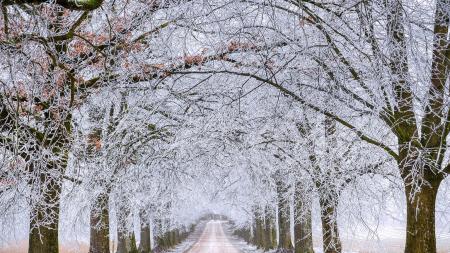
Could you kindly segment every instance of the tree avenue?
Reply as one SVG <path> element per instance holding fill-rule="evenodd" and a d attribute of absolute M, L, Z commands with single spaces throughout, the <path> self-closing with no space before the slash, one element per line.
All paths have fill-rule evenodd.
<path fill-rule="evenodd" d="M 450 130 L 450 1 L 353 0 L 345 1 L 298 0 L 245 0 L 171 1 L 149 0 L 60 0 L 52 1 L 0 0 L 0 227 L 0 250 L 11 251 L 10 244 L 24 241 L 23 253 L 56 253 L 64 251 L 76 233 L 87 246 L 89 253 L 160 252 L 194 242 L 198 233 L 218 228 L 204 221 L 218 214 L 228 217 L 224 237 L 231 233 L 262 251 L 339 253 L 354 250 L 390 251 L 389 239 L 404 246 L 397 253 L 433 253 L 450 250 L 450 244 L 442 241 L 449 226 L 448 199 L 450 161 L 447 141 Z M 376 243 L 353 245 L 367 231 L 367 238 L 378 238 Z M 395 236 L 382 232 L 392 230 L 403 236 Z"/>

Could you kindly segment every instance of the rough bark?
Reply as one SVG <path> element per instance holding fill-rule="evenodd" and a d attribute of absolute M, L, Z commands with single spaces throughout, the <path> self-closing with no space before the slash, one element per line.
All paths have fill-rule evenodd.
<path fill-rule="evenodd" d="M 276 247 L 276 236 L 274 226 L 273 217 L 270 213 L 269 208 L 266 207 L 265 211 L 264 220 L 264 231 L 265 235 L 264 236 L 265 240 L 264 242 L 263 249 L 267 251 L 267 250 L 272 249 Z"/>
<path fill-rule="evenodd" d="M 129 253 L 138 253 L 137 243 L 136 242 L 136 238 L 134 232 L 132 232 L 130 236 L 130 249 Z"/>
<path fill-rule="evenodd" d="M 130 237 L 129 237 L 127 232 L 118 231 L 118 240 L 117 249 L 117 253 L 128 253 L 131 249 L 131 242 Z"/>
<path fill-rule="evenodd" d="M 117 252 L 115 253 L 138 253 L 138 250 L 136 245 L 136 241 L 134 233 L 122 232 L 118 232 L 118 239 Z"/>
<path fill-rule="evenodd" d="M 29 248 L 28 253 L 59 253 L 58 246 L 58 223 L 54 222 L 48 226 L 39 226 L 36 228 L 32 228 L 29 239 Z"/>
<path fill-rule="evenodd" d="M 272 232 L 272 249 L 276 248 L 278 246 L 277 237 L 277 230 L 275 222 L 274 221 L 271 228 Z"/>
<path fill-rule="evenodd" d="M 277 187 L 278 209 L 278 226 L 279 230 L 278 247 L 278 252 L 289 252 L 292 248 L 291 238 L 290 231 L 290 226 L 289 203 L 284 196 L 287 190 L 283 183 L 280 179 L 277 183 Z"/>
<path fill-rule="evenodd" d="M 297 184 L 296 188 L 295 205 L 294 221 L 295 220 L 294 228 L 294 232 L 295 244 L 294 242 L 295 253 L 313 253 L 312 229 L 311 204 L 310 200 L 305 200 L 303 195 L 300 191 L 300 188 Z"/>
<path fill-rule="evenodd" d="M 155 236 L 156 248 L 159 249 L 165 249 L 166 247 L 164 238 L 164 234 L 162 232 L 163 225 L 161 219 L 156 219 L 154 225 L 155 223 L 155 232 L 156 238 Z"/>
<path fill-rule="evenodd" d="M 132 245 L 132 236 L 134 236 L 135 235 L 129 232 L 128 233 L 127 221 L 129 214 L 130 216 L 130 211 L 127 206 L 125 206 L 123 202 L 122 205 L 118 206 L 118 215 L 117 239 L 118 237 L 117 252 L 115 253 L 130 253 L 133 248 L 135 248 L 135 245 Z"/>
<path fill-rule="evenodd" d="M 342 246 L 339 234 L 337 220 L 337 196 L 325 196 L 321 195 L 319 201 L 321 210 L 321 217 L 323 240 L 323 253 L 342 253 Z"/>
<path fill-rule="evenodd" d="M 43 172 L 39 179 L 39 187 L 45 185 L 44 194 L 43 199 L 36 203 L 31 203 L 29 243 L 28 253 L 59 253 L 58 234 L 58 229 L 60 206 L 61 182 L 56 178 Z"/>
<path fill-rule="evenodd" d="M 425 175 L 425 179 L 427 179 L 428 184 L 421 186 L 419 190 L 412 186 L 409 181 L 405 178 L 405 190 L 407 202 L 407 219 L 406 236 L 405 253 L 433 253 L 437 252 L 436 244 L 435 221 L 435 204 L 439 186 L 442 181 L 442 178 L 432 178 Z"/>
<path fill-rule="evenodd" d="M 37 217 L 33 219 L 30 223 L 29 248 L 28 253 L 59 253 L 58 244 L 58 220 L 53 221 L 49 224 L 45 225 L 39 225 L 43 222 L 43 213 L 50 211 L 45 208 L 40 206 L 32 207 L 32 212 L 36 212 Z M 54 211 L 59 212 L 59 203 L 58 207 L 54 206 L 50 212 Z"/>
<path fill-rule="evenodd" d="M 141 225 L 140 232 L 140 236 L 139 253 L 150 253 L 151 251 L 151 242 L 150 238 L 151 236 L 150 227 L 147 220 L 142 216 L 144 216 L 144 212 L 140 212 Z"/>
<path fill-rule="evenodd" d="M 407 217 L 406 240 L 405 253 L 425 253 L 436 252 L 435 218 L 435 204 L 437 192 L 435 189 L 426 188 L 416 195 L 412 201 L 407 201 Z"/>
<path fill-rule="evenodd" d="M 178 235 L 178 233 L 177 229 L 173 230 L 169 232 L 170 243 L 170 247 L 171 247 L 175 246 L 178 242 L 177 233 Z"/>
<path fill-rule="evenodd" d="M 263 248 L 264 247 L 265 237 L 263 223 L 264 222 L 261 218 L 257 212 L 255 212 L 255 218 L 254 216 L 255 221 L 254 240 L 253 244 L 259 248 Z"/>
<path fill-rule="evenodd" d="M 109 196 L 105 193 L 98 196 L 95 200 L 91 209 L 90 218 L 90 244 L 89 253 L 110 253 L 109 232 L 109 209 L 108 205 L 109 201 Z"/>
<path fill-rule="evenodd" d="M 315 182 L 316 186 L 319 191 L 319 200 L 321 217 L 323 241 L 323 249 L 324 253 L 342 253 L 342 246 L 339 234 L 337 219 L 337 209 L 339 201 L 339 193 L 340 189 L 329 189 L 334 186 L 329 184 L 334 181 L 333 173 L 328 173 L 332 170 L 339 169 L 340 164 L 339 164 L 338 160 L 331 160 L 333 166 L 331 166 L 327 169 L 327 173 L 322 174 L 318 168 L 316 175 L 318 177 Z M 332 158 L 331 149 L 337 148 L 336 131 L 336 122 L 329 117 L 325 117 L 324 123 L 325 127 L 325 134 L 327 145 L 326 153 Z M 323 185 L 322 178 L 324 176 L 328 185 Z"/>

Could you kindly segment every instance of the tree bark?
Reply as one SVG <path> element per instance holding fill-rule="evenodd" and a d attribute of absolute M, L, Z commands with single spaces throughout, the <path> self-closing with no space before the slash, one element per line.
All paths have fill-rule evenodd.
<path fill-rule="evenodd" d="M 321 220 L 322 225 L 323 241 L 323 253 L 342 253 L 342 247 L 339 235 L 337 220 L 337 200 L 338 196 L 331 194 L 327 196 L 320 196 Z"/>
<path fill-rule="evenodd" d="M 90 219 L 90 244 L 89 253 L 110 253 L 109 230 L 109 196 L 105 193 L 101 193 L 95 200 L 95 202 L 91 208 Z"/>
<path fill-rule="evenodd" d="M 435 180 L 429 179 L 427 182 L 431 185 L 423 185 L 418 192 L 413 192 L 414 190 L 409 183 L 405 183 L 405 190 L 407 202 L 407 219 L 406 236 L 405 253 L 436 253 L 437 251 L 436 245 L 435 222 L 435 204 L 439 186 L 442 181 L 440 178 Z"/>
<path fill-rule="evenodd" d="M 31 203 L 29 243 L 28 253 L 59 253 L 58 234 L 58 230 L 60 206 L 61 183 L 59 179 L 45 173 L 41 173 L 39 180 L 38 187 L 46 186 L 45 187 L 42 200 L 38 200 L 38 203 Z"/>
<path fill-rule="evenodd" d="M 295 208 L 295 214 L 294 218 L 295 222 L 294 227 L 295 249 L 295 253 L 313 253 L 312 228 L 311 206 L 311 202 L 309 200 L 305 200 L 301 193 L 297 189 L 296 185 Z"/>
<path fill-rule="evenodd" d="M 127 232 L 119 231 L 118 234 L 118 240 L 117 249 L 117 253 L 128 253 L 131 249 L 131 242 L 130 237 L 129 237 Z"/>
<path fill-rule="evenodd" d="M 128 253 L 132 250 L 131 233 L 128 232 L 127 221 L 130 211 L 127 206 L 124 205 L 124 203 L 120 203 L 122 204 L 118 206 L 117 223 L 117 236 L 118 240 L 117 251 L 116 253 Z"/>
<path fill-rule="evenodd" d="M 156 248 L 157 246 L 158 250 L 165 249 L 166 247 L 164 238 L 165 234 L 165 233 L 162 232 L 163 228 L 162 219 L 156 219 L 154 225 L 155 223 L 155 228 L 156 232 L 155 235 L 156 235 L 155 239 L 156 243 Z"/>
<path fill-rule="evenodd" d="M 254 245 L 258 247 L 256 248 L 263 248 L 265 240 L 266 240 L 264 234 L 263 221 L 257 212 L 255 212 L 254 216 L 255 222 L 254 241 Z"/>
<path fill-rule="evenodd" d="M 135 234 L 133 231 L 130 236 L 130 249 L 129 253 L 139 253 L 138 250 L 136 240 Z"/>
<path fill-rule="evenodd" d="M 135 236 L 133 232 L 129 233 L 130 232 L 118 232 L 118 241 L 117 252 L 115 253 L 138 253 L 138 249 L 137 249 Z"/>
<path fill-rule="evenodd" d="M 277 181 L 278 213 L 278 227 L 279 229 L 278 252 L 290 252 L 292 248 L 291 238 L 290 233 L 290 225 L 289 204 L 284 195 L 287 190 L 281 180 Z"/>
<path fill-rule="evenodd" d="M 32 207 L 32 212 L 35 212 L 37 215 L 30 223 L 29 248 L 27 253 L 59 253 L 58 234 L 58 222 L 59 218 L 49 224 L 45 225 L 40 225 L 44 222 L 43 217 L 43 213 L 52 212 L 54 211 L 59 213 L 59 203 L 57 207 L 53 207 L 51 211 L 47 211 L 47 208 L 39 206 Z"/>
<path fill-rule="evenodd" d="M 175 246 L 178 242 L 177 233 L 177 229 L 173 229 L 175 230 L 172 230 L 169 232 L 170 246 L 171 247 Z"/>
<path fill-rule="evenodd" d="M 263 247 L 266 251 L 270 249 L 271 249 L 275 248 L 276 244 L 276 239 L 274 235 L 274 231 L 275 231 L 274 227 L 273 216 L 270 214 L 269 209 L 267 206 L 265 210 L 264 223 L 265 228 L 264 230 L 265 236 L 264 234 L 265 239 Z"/>
<path fill-rule="evenodd" d="M 143 217 L 145 213 L 146 212 L 140 212 L 141 225 L 140 236 L 139 253 L 150 253 L 151 251 L 151 241 L 150 239 L 151 235 L 150 228 L 148 220 Z"/>

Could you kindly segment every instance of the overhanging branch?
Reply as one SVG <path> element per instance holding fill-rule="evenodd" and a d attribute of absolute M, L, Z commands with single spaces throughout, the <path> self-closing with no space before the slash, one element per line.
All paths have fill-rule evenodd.
<path fill-rule="evenodd" d="M 56 0 L 55 3 L 60 5 L 67 9 L 74 10 L 83 10 L 87 11 L 94 10 L 100 7 L 103 2 L 103 0 Z M 31 0 L 3 0 L 0 5 L 7 6 L 13 5 L 30 4 L 35 5 L 45 3 L 52 3 L 53 1 Z"/>
<path fill-rule="evenodd" d="M 334 120 L 339 123 L 346 127 L 356 134 L 360 139 L 368 143 L 379 147 L 386 151 L 390 155 L 396 160 L 398 161 L 399 159 L 398 155 L 391 148 L 384 144 L 366 135 L 350 123 L 343 119 L 337 116 L 314 105 L 309 103 L 291 91 L 279 84 L 268 79 L 249 73 L 243 73 L 225 70 L 221 71 L 184 71 L 172 72 L 172 74 L 221 74 L 219 73 L 227 74 L 231 74 L 241 76 L 249 77 L 262 82 L 266 83 L 284 93 L 303 105 Z"/>

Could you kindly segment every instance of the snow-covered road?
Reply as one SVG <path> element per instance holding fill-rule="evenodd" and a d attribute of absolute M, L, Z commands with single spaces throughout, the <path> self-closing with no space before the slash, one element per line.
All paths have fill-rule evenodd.
<path fill-rule="evenodd" d="M 206 225 L 201 235 L 197 241 L 186 253 L 240 253 L 240 251 L 233 245 L 232 240 L 224 231 L 222 225 L 225 221 L 209 221 Z"/>

